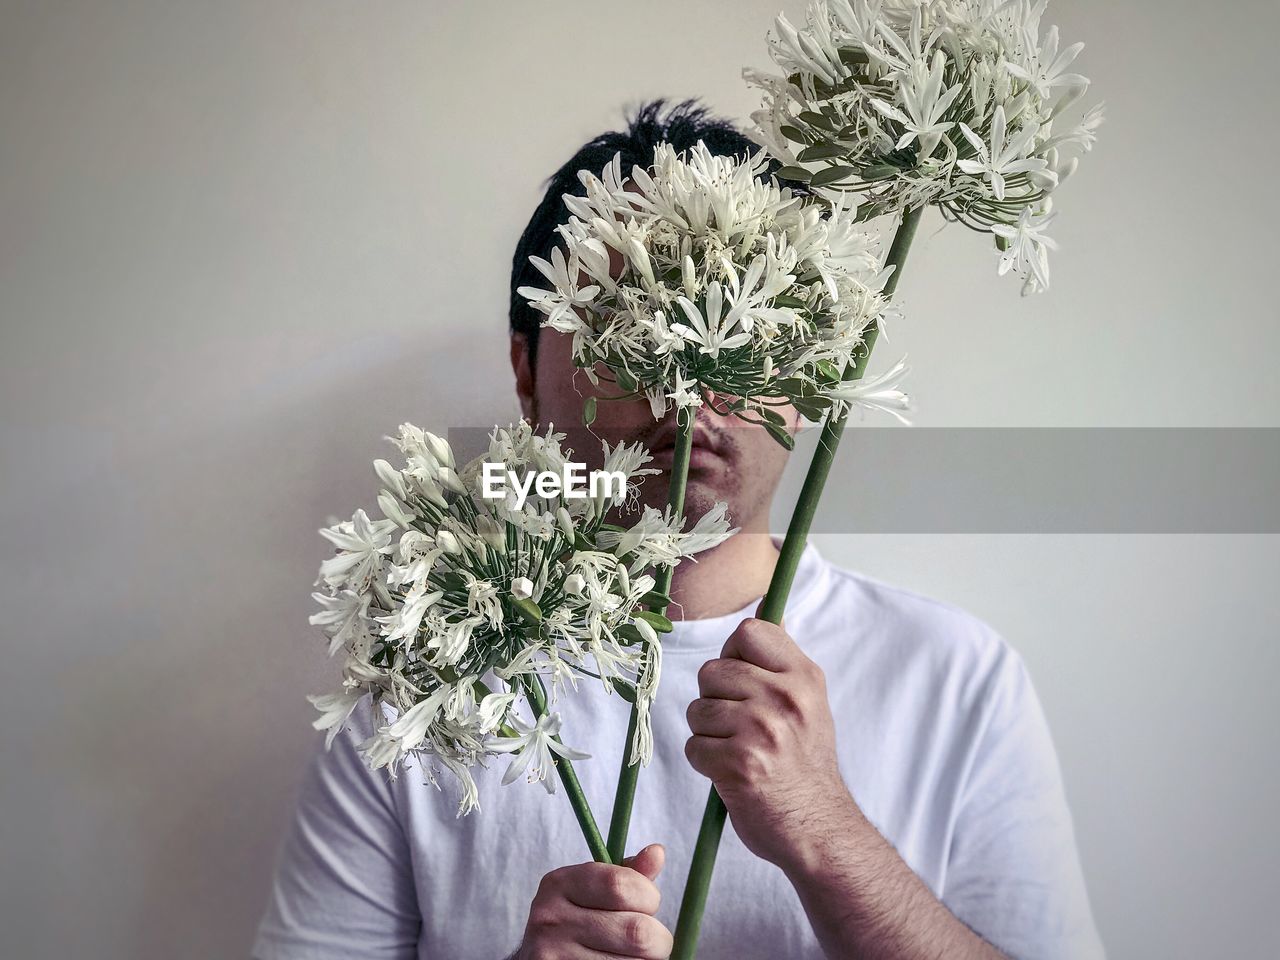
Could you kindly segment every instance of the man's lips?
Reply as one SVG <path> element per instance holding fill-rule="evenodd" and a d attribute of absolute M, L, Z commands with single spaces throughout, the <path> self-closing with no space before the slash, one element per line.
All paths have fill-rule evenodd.
<path fill-rule="evenodd" d="M 719 435 L 699 421 L 695 421 L 690 456 L 690 468 L 707 467 L 720 463 L 727 459 L 727 446 Z M 656 466 L 670 467 L 674 458 L 677 431 L 674 426 L 663 430 L 650 449 Z"/>

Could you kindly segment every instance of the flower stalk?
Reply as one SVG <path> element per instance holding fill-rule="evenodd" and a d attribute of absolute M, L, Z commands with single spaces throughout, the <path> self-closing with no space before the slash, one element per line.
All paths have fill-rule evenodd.
<path fill-rule="evenodd" d="M 566 757 L 555 757 L 554 764 L 594 861 L 602 863 L 615 863 L 621 861 L 612 859 L 610 855 L 570 759 Z M 540 678 L 534 676 L 524 680 L 523 684 L 537 717 L 545 716 L 547 712 L 546 696 Z"/>
<path fill-rule="evenodd" d="M 840 416 L 828 417 L 812 460 L 761 609 L 761 619 L 777 624 L 781 623 L 787 600 L 809 532 L 847 420 L 847 412 Z M 671 960 L 690 960 L 694 958 L 719 844 L 727 817 L 727 809 L 713 786 L 710 790 L 700 827 L 678 917 Z M 904 212 L 886 259 L 886 265 L 894 268 L 884 287 L 886 299 L 894 293 L 924 208 L 920 206 Z M 844 372 L 843 380 L 849 382 L 861 379 L 878 335 L 878 325 L 873 322 L 865 331 L 863 343 L 852 357 Z"/>
<path fill-rule="evenodd" d="M 637 784 L 641 766 L 633 749 L 639 721 L 639 705 L 632 703 L 629 721 L 609 828 L 608 853 L 614 863 L 620 863 L 624 857 Z M 683 515 L 684 504 L 693 437 L 694 409 L 689 407 L 678 408 L 676 418 L 677 428 L 669 483 L 668 504 L 673 515 Z M 674 567 L 665 565 L 656 574 L 655 593 L 669 597 Z M 655 613 L 665 616 L 667 605 L 665 601 L 650 608 Z"/>

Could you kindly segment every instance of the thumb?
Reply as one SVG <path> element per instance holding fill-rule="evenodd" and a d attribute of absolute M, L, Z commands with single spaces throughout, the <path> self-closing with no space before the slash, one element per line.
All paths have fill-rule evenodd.
<path fill-rule="evenodd" d="M 624 859 L 622 865 L 635 870 L 651 881 L 655 880 L 665 864 L 665 848 L 660 844 L 650 844 L 631 857 Z"/>
<path fill-rule="evenodd" d="M 765 601 L 763 597 L 757 605 L 754 616 L 755 619 L 762 619 L 761 615 Z M 780 618 L 778 625 L 785 630 L 785 618 Z"/>

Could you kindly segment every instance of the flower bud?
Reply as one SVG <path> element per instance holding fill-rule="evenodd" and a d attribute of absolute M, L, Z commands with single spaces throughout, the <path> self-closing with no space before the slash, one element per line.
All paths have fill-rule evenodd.
<path fill-rule="evenodd" d="M 1059 180 L 1059 176 L 1057 172 L 1051 169 L 1027 171 L 1027 176 L 1031 183 L 1046 192 L 1050 191 L 1057 187 Z"/>
<path fill-rule="evenodd" d="M 653 627 L 644 618 L 636 617 L 632 622 L 646 642 L 653 644 L 658 644 L 658 639 L 657 634 Z"/>
<path fill-rule="evenodd" d="M 437 476 L 441 485 L 452 493 L 461 494 L 465 493 L 466 489 L 456 471 L 452 466 L 441 465 L 438 469 Z"/>
<path fill-rule="evenodd" d="M 430 465 L 420 462 L 418 466 L 413 467 L 402 474 L 410 491 L 418 494 L 437 507 L 445 508 L 447 504 L 439 483 L 433 475 L 433 469 Z"/>
<path fill-rule="evenodd" d="M 533 593 L 533 585 L 532 581 L 525 577 L 517 577 L 511 581 L 511 595 L 517 599 L 527 599 L 531 597 Z"/>
<path fill-rule="evenodd" d="M 376 474 L 385 487 L 389 489 L 393 495 L 403 501 L 407 499 L 407 489 L 402 474 L 385 459 L 376 459 L 373 464 Z"/>
<path fill-rule="evenodd" d="M 682 259 L 682 279 L 685 295 L 692 300 L 698 296 L 698 287 L 697 276 L 695 266 L 691 257 L 687 255 Z"/>
<path fill-rule="evenodd" d="M 573 573 L 566 577 L 564 583 L 564 589 L 567 594 L 574 596 L 581 596 L 585 589 L 586 583 L 585 579 L 581 574 Z"/>
<path fill-rule="evenodd" d="M 447 554 L 456 555 L 460 554 L 462 550 L 461 546 L 455 535 L 451 532 L 447 530 L 439 530 L 436 534 L 435 539 L 437 546 Z"/>
<path fill-rule="evenodd" d="M 387 519 L 394 521 L 397 525 L 406 530 L 410 528 L 413 517 L 412 513 L 407 512 L 399 500 L 388 491 L 384 490 L 380 492 L 377 499 L 380 508 Z"/>
<path fill-rule="evenodd" d="M 449 445 L 444 439 L 424 430 L 423 435 L 424 444 L 437 463 L 451 468 L 455 466 L 454 456 Z"/>
<path fill-rule="evenodd" d="M 1074 173 L 1078 166 L 1079 161 L 1078 157 L 1071 157 L 1054 163 L 1054 169 L 1057 174 L 1059 184 Z"/>
<path fill-rule="evenodd" d="M 574 538 L 575 528 L 571 517 L 566 508 L 562 506 L 556 510 L 556 518 L 559 526 L 564 535 L 571 540 Z"/>

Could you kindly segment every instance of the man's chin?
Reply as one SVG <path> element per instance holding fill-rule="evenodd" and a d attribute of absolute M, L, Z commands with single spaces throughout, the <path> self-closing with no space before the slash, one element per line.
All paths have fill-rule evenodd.
<path fill-rule="evenodd" d="M 727 502 L 730 522 L 736 525 L 741 521 L 735 519 L 735 504 L 739 493 L 737 485 L 732 479 L 717 475 L 708 477 L 701 476 L 699 472 L 691 470 L 686 487 L 683 513 L 690 523 L 695 522 L 714 507 L 717 502 Z M 667 485 L 663 482 L 666 477 L 652 477 L 653 485 L 641 496 L 641 502 L 660 511 L 665 510 L 667 505 Z"/>

